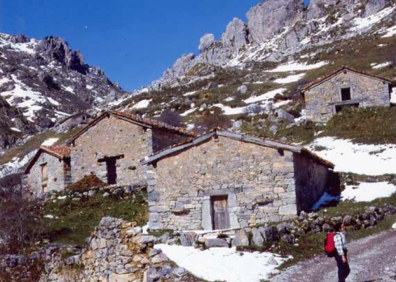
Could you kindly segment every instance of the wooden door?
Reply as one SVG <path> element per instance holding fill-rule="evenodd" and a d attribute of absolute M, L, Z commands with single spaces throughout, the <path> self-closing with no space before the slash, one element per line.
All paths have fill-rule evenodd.
<path fill-rule="evenodd" d="M 227 196 L 215 196 L 217 197 L 212 197 L 212 221 L 213 229 L 216 230 L 222 229 L 226 229 L 230 228 L 230 223 L 228 209 L 228 201 Z"/>

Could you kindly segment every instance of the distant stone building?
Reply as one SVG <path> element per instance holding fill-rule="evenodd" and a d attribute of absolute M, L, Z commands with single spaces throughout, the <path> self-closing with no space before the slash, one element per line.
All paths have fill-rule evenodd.
<path fill-rule="evenodd" d="M 140 162 L 141 159 L 152 154 L 196 136 L 194 133 L 178 127 L 174 127 L 166 124 L 126 114 L 108 111 L 103 113 L 74 135 L 67 143 L 71 148 L 71 164 L 72 178 L 73 182 L 77 182 L 85 176 L 92 174 L 96 175 L 104 182 L 109 184 L 126 185 L 143 185 L 146 183 L 145 176 L 145 168 Z"/>
<path fill-rule="evenodd" d="M 204 230 L 240 228 L 267 222 L 275 222 L 292 218 L 302 211 L 309 211 L 314 203 L 319 199 L 332 182 L 334 165 L 301 147 L 218 130 L 209 133 L 153 155 L 141 162 L 152 166 L 148 171 L 149 228 L 153 229 Z"/>
<path fill-rule="evenodd" d="M 65 132 L 76 127 L 87 124 L 91 118 L 91 117 L 88 113 L 84 112 L 80 112 L 80 113 L 75 114 L 68 117 L 64 119 L 57 124 L 55 126 L 55 130 L 58 132 Z"/>
<path fill-rule="evenodd" d="M 330 120 L 332 116 L 341 111 L 346 107 L 390 107 L 391 84 L 391 80 L 374 75 L 369 74 L 346 67 L 343 67 L 307 85 L 302 88 L 302 94 L 305 100 L 306 106 L 307 117 L 316 122 L 326 122 Z"/>
<path fill-rule="evenodd" d="M 31 161 L 30 161 L 25 170 L 25 179 L 27 183 L 28 191 L 35 195 L 39 195 L 51 191 L 59 191 L 71 184 L 70 155 L 71 151 L 69 147 L 61 146 L 52 146 L 48 147 L 42 146 L 39 149 Z"/>

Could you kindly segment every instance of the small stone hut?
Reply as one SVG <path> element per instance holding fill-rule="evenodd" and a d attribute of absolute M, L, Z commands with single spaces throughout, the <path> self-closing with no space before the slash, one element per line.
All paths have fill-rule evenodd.
<path fill-rule="evenodd" d="M 195 137 L 195 133 L 176 127 L 155 121 L 117 112 L 108 111 L 103 113 L 74 135 L 67 143 L 71 148 L 71 164 L 72 178 L 73 182 L 77 182 L 85 176 L 93 174 L 97 176 L 104 182 L 110 185 L 114 184 L 121 185 L 146 185 L 144 166 L 140 162 L 141 159 L 152 154 L 176 144 Z"/>
<path fill-rule="evenodd" d="M 302 88 L 302 94 L 305 100 L 307 117 L 316 122 L 326 122 L 330 120 L 332 116 L 341 111 L 346 107 L 389 107 L 391 95 L 391 81 L 385 78 L 379 76 L 373 75 L 346 67 L 342 67 L 323 77 L 307 85 Z"/>
<path fill-rule="evenodd" d="M 90 122 L 91 117 L 88 113 L 84 112 L 79 112 L 64 119 L 57 124 L 55 126 L 55 130 L 58 132 L 65 132 L 76 127 L 88 124 L 89 120 Z"/>
<path fill-rule="evenodd" d="M 38 195 L 51 191 L 59 191 L 71 184 L 70 156 L 71 152 L 70 148 L 65 146 L 41 146 L 27 166 L 24 173 L 25 175 L 25 180 L 30 193 Z"/>
<path fill-rule="evenodd" d="M 294 218 L 301 211 L 309 211 L 314 203 L 321 197 L 330 184 L 334 165 L 301 147 L 219 130 L 215 130 L 206 134 L 153 155 L 141 162 L 152 166 L 148 171 L 149 225 L 151 229 L 196 230 L 212 230 L 234 228 L 242 228 L 268 222 L 274 222 Z"/>

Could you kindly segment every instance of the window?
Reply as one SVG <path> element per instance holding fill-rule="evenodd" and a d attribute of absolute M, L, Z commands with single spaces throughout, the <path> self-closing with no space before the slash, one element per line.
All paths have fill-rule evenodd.
<path fill-rule="evenodd" d="M 117 172 L 116 163 L 116 159 L 113 158 L 111 159 L 106 160 L 107 174 L 107 178 L 109 186 L 110 185 L 117 184 Z"/>
<path fill-rule="evenodd" d="M 42 188 L 42 192 L 44 192 L 47 187 L 48 175 L 48 167 L 46 163 L 42 165 L 41 166 L 41 176 Z"/>
<path fill-rule="evenodd" d="M 352 87 L 344 87 L 346 88 L 341 88 L 341 100 L 344 101 L 348 101 L 352 99 L 351 88 Z"/>

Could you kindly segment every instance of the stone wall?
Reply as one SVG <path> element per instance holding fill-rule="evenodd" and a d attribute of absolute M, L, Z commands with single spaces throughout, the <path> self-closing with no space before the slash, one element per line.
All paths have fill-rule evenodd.
<path fill-rule="evenodd" d="M 87 175 L 94 174 L 98 176 L 101 180 L 107 183 L 107 170 L 105 162 L 98 161 L 107 157 L 120 157 L 117 161 L 117 184 L 122 185 L 131 185 L 145 182 L 144 169 L 142 165 L 140 165 L 139 161 L 152 153 L 152 147 L 151 142 L 152 134 L 151 130 L 142 127 L 120 119 L 111 116 L 104 119 L 97 125 L 92 127 L 84 134 L 75 140 L 75 144 L 72 148 L 72 154 L 71 161 L 73 182 L 78 181 Z"/>
<path fill-rule="evenodd" d="M 310 211 L 314 203 L 316 203 L 327 189 L 331 188 L 335 189 L 339 187 L 328 187 L 329 174 L 332 173 L 324 166 L 319 164 L 315 161 L 311 159 L 300 154 L 295 153 L 294 157 L 296 196 L 297 202 L 298 212 L 305 211 Z"/>
<path fill-rule="evenodd" d="M 63 189 L 70 184 L 70 168 L 68 164 L 64 161 L 57 158 L 47 153 L 43 152 L 39 157 L 35 163 L 31 168 L 27 178 L 29 189 L 33 193 L 38 195 L 43 192 L 56 191 L 64 190 Z M 48 179 L 46 182 L 47 186 L 43 191 L 42 172 L 42 167 L 45 163 L 47 167 L 47 171 Z"/>
<path fill-rule="evenodd" d="M 295 175 L 295 167 L 293 153 L 248 143 L 241 142 L 227 138 L 219 137 L 170 157 L 158 161 L 148 173 L 148 189 L 150 229 L 202 230 L 212 230 L 211 196 L 228 196 L 228 210 L 231 228 L 242 228 L 256 225 L 261 223 L 279 221 L 292 218 L 297 215 L 297 209 Z M 311 186 L 306 189 L 317 189 Z"/>
<path fill-rule="evenodd" d="M 157 238 L 142 233 L 142 228 L 133 223 L 113 218 L 107 217 L 102 219 L 99 225 L 89 239 L 87 247 L 81 250 L 70 246 L 50 245 L 39 251 L 27 256 L 23 255 L 15 256 L 0 256 L 0 282 L 7 282 L 11 281 L 30 282 L 96 282 L 100 281 L 119 282 L 152 282 L 156 281 L 183 282 L 193 282 L 197 280 L 188 273 L 184 268 L 173 266 L 163 251 L 152 248 Z"/>
<path fill-rule="evenodd" d="M 340 103 L 342 104 L 340 93 L 340 87 L 352 87 L 352 100 L 349 102 L 354 102 L 359 103 L 359 107 L 374 107 L 379 106 L 390 107 L 390 92 L 389 85 L 381 80 L 376 78 L 350 71 L 342 71 L 330 79 L 313 87 L 305 92 L 305 96 L 307 116 L 310 119 L 317 122 L 327 122 L 336 113 L 335 106 Z"/>

